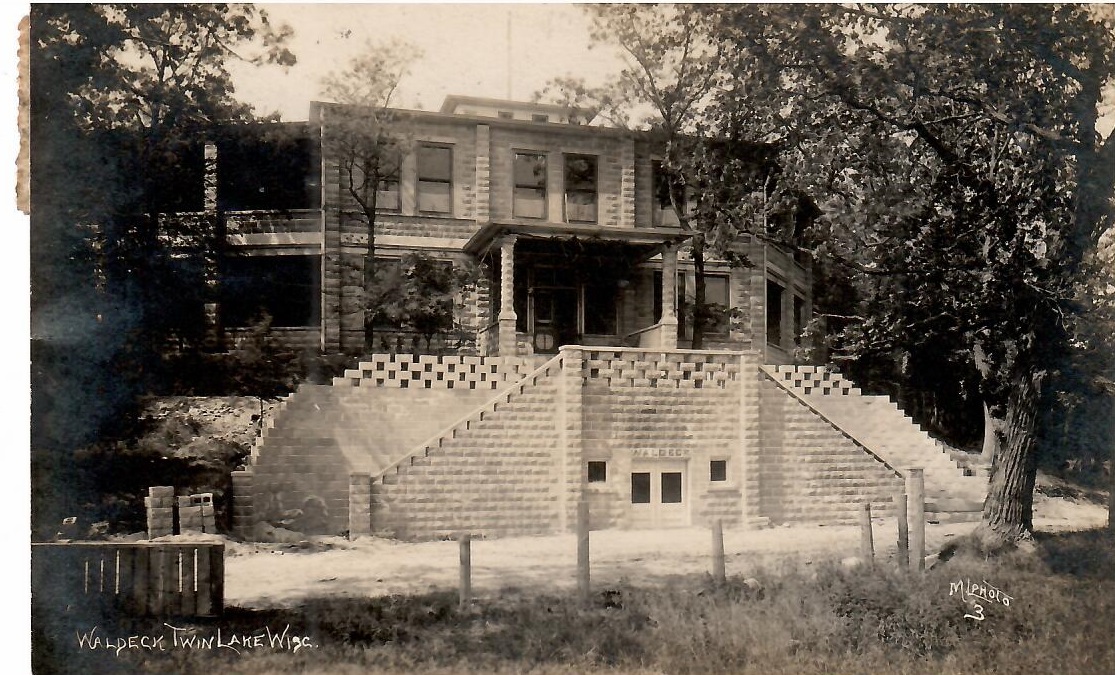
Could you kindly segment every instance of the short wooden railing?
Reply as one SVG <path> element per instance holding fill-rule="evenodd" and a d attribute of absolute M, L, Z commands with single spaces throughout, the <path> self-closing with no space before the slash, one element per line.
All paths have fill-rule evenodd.
<path fill-rule="evenodd" d="M 32 544 L 32 604 L 51 611 L 112 612 L 135 616 L 217 616 L 223 611 L 224 562 L 224 545 L 208 543 L 94 542 Z"/>

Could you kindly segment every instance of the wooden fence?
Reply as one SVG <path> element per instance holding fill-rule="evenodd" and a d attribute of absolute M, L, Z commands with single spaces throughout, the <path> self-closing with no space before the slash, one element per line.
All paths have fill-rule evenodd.
<path fill-rule="evenodd" d="M 82 542 L 32 544 L 32 605 L 52 611 L 71 611 L 79 613 L 111 613 L 135 616 L 218 616 L 223 608 L 224 562 L 224 545 L 207 543 L 116 543 Z"/>

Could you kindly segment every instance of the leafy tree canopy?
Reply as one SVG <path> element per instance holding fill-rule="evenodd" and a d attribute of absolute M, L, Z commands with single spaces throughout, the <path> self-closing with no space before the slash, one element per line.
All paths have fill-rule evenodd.
<path fill-rule="evenodd" d="M 717 101 L 706 111 L 711 127 L 726 132 L 746 128 L 752 137 L 779 143 L 786 181 L 823 208 L 814 251 L 853 272 L 862 301 L 839 338 L 837 356 L 857 359 L 885 355 L 905 363 L 909 357 L 967 362 L 981 397 L 999 423 L 992 489 L 985 511 L 984 534 L 1010 539 L 1029 531 L 1034 472 L 1037 402 L 1052 369 L 1058 365 L 1082 316 L 1076 292 L 1100 234 L 1110 228 L 1115 143 L 1096 134 L 1096 121 L 1113 84 L 1113 31 L 1110 7 L 1025 5 L 781 6 L 706 7 L 715 38 L 723 44 Z"/>

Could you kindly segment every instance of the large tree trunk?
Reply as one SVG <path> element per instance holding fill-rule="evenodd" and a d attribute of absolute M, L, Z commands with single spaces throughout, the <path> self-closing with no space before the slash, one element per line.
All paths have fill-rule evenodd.
<path fill-rule="evenodd" d="M 1032 533 L 1033 495 L 1036 477 L 1036 455 L 1035 428 L 1038 405 L 1044 373 L 1038 372 L 1024 372 L 1017 378 L 1008 402 L 1004 430 L 1005 434 L 1004 443 L 994 459 L 988 496 L 985 501 L 981 521 L 974 534 L 985 550 L 996 549 L 1030 537 Z"/>
<path fill-rule="evenodd" d="M 1108 519 L 1107 526 L 1109 530 L 1115 531 L 1115 444 L 1113 444 L 1111 450 L 1111 455 L 1109 465 L 1110 486 L 1109 487 Z M 1113 400 L 1112 410 L 1112 414 L 1109 420 L 1115 420 L 1115 400 Z"/>

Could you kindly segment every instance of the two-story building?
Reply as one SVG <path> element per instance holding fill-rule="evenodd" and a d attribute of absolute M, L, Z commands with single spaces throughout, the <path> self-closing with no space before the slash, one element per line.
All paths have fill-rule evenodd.
<path fill-rule="evenodd" d="M 756 527 L 769 523 L 850 521 L 869 503 L 882 513 L 911 465 L 923 469 L 932 512 L 960 518 L 977 514 L 985 483 L 969 475 L 886 399 L 862 395 L 849 381 L 820 366 L 787 366 L 810 313 L 810 270 L 787 252 L 742 235 L 734 251 L 751 261 L 746 267 L 710 260 L 705 269 L 706 300 L 721 310 L 700 350 L 691 350 L 694 270 L 677 216 L 664 200 L 660 150 L 649 134 L 587 125 L 582 111 L 563 107 L 451 96 L 439 112 L 397 111 L 393 117 L 407 136 L 398 171 L 378 184 L 374 253 L 377 265 L 419 250 L 439 260 L 483 262 L 481 283 L 462 296 L 455 311 L 466 345 L 438 344 L 436 356 L 398 327 L 376 327 L 373 354 L 366 354 L 363 287 L 369 226 L 347 189 L 346 176 L 326 141 L 344 110 L 326 103 L 313 103 L 310 122 L 252 149 L 254 140 L 236 136 L 209 147 L 207 207 L 229 230 L 220 316 L 233 339 L 261 307 L 272 315 L 275 336 L 308 349 L 363 355 L 358 364 L 328 385 L 303 384 L 274 411 L 244 468 L 233 473 L 233 530 L 245 537 L 264 536 L 270 523 L 312 533 L 384 534 L 405 538 L 445 537 L 462 532 L 491 536 L 569 531 L 586 502 L 593 528 L 671 527 L 710 524 Z"/>
<path fill-rule="evenodd" d="M 687 235 L 664 195 L 661 150 L 647 133 L 589 125 L 585 111 L 561 106 L 450 96 L 438 112 L 394 111 L 409 140 L 397 176 L 380 184 L 374 246 L 377 259 L 391 260 L 413 250 L 441 259 L 481 261 L 485 275 L 477 289 L 460 300 L 457 318 L 475 354 L 503 355 L 554 354 L 562 344 L 686 349 L 691 341 L 694 271 L 686 251 Z M 217 189 L 206 204 L 226 214 L 230 263 L 220 321 L 233 337 L 250 322 L 254 308 L 265 307 L 272 316 L 275 334 L 289 343 L 326 352 L 364 352 L 363 272 L 369 232 L 344 188 L 341 165 L 322 148 L 336 104 L 314 102 L 303 140 L 287 141 L 285 173 L 244 161 L 235 148 L 216 147 Z M 735 244 L 753 265 L 735 268 L 715 259 L 705 265 L 706 301 L 720 311 L 706 331 L 705 348 L 761 350 L 767 363 L 789 363 L 811 311 L 810 268 L 785 250 L 744 237 Z M 416 342 L 402 330 L 377 331 L 377 351 L 411 351 Z M 294 168 L 301 162 L 310 170 L 300 177 Z"/>

